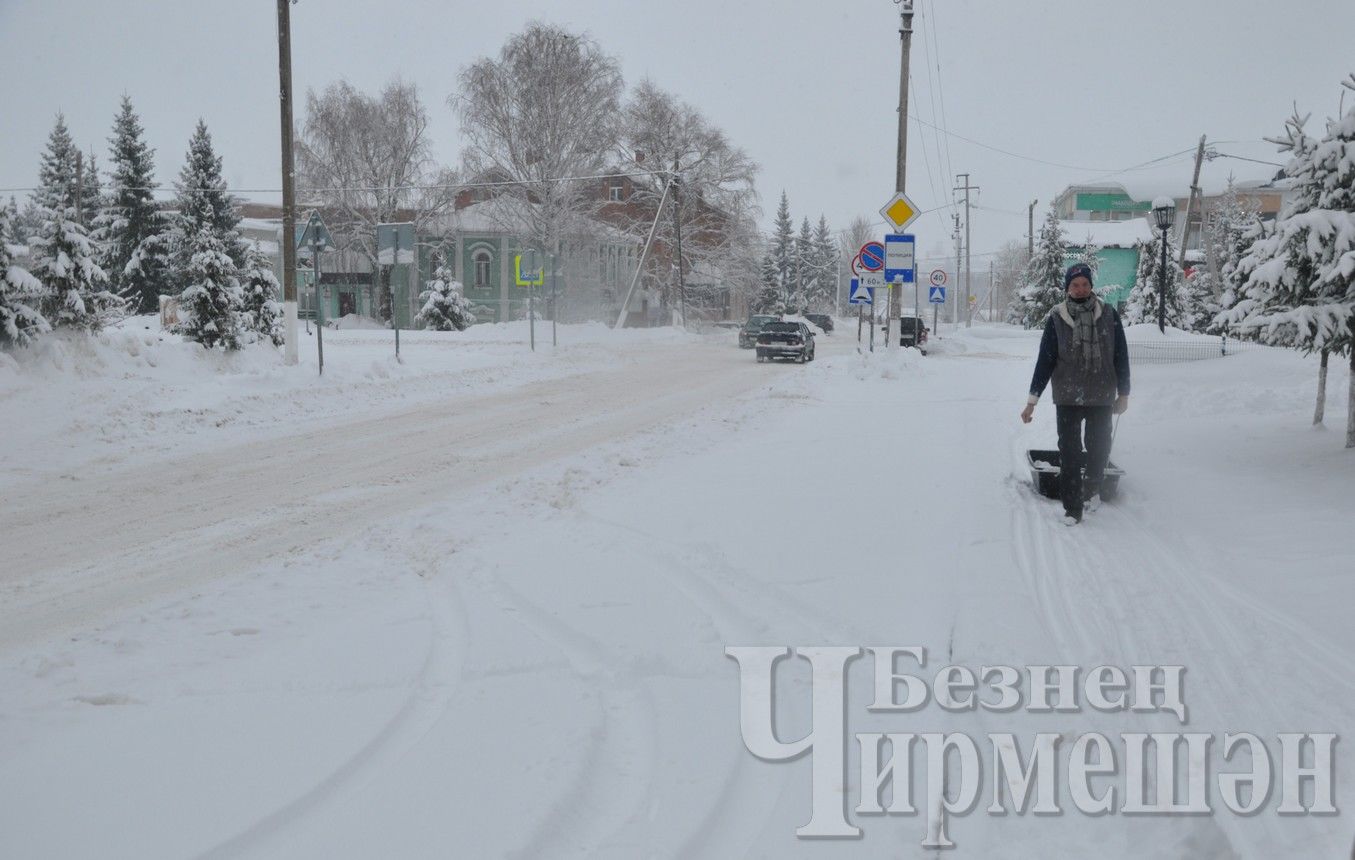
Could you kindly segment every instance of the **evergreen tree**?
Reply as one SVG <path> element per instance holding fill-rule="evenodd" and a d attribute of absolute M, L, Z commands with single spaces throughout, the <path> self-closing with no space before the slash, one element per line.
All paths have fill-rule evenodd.
<path fill-rule="evenodd" d="M 112 166 L 107 206 L 101 222 L 101 229 L 106 245 L 106 268 L 112 279 L 115 292 L 133 302 L 138 313 L 151 313 L 157 310 L 158 296 L 170 293 L 167 223 L 154 201 L 153 194 L 157 186 L 154 180 L 153 150 L 143 141 L 143 129 L 129 98 L 124 96 L 119 114 L 115 118 L 112 139 Z"/>
<path fill-rule="evenodd" d="M 813 311 L 836 313 L 837 291 L 837 274 L 836 269 L 838 257 L 837 244 L 829 228 L 825 216 L 821 215 L 813 236 L 813 255 L 815 262 L 814 269 L 817 286 L 810 296 L 809 306 Z"/>
<path fill-rule="evenodd" d="M 808 308 L 811 293 L 817 288 L 815 280 L 815 260 L 813 237 L 807 217 L 802 219 L 799 234 L 794 238 L 793 251 L 794 264 L 791 273 L 791 280 L 788 303 L 789 313 L 804 313 Z"/>
<path fill-rule="evenodd" d="M 77 173 L 80 178 L 79 215 L 81 223 L 90 233 L 96 243 L 99 239 L 96 228 L 104 204 L 102 188 L 95 153 L 91 150 L 87 157 L 76 151 Z"/>
<path fill-rule="evenodd" d="M 1206 270 L 1196 277 L 1205 279 L 1198 284 L 1198 290 L 1203 296 L 1210 321 L 1208 330 L 1218 333 L 1225 329 L 1217 320 L 1217 316 L 1230 308 L 1236 299 L 1234 279 L 1237 266 L 1253 241 L 1259 237 L 1259 217 L 1257 207 L 1253 204 L 1244 203 L 1231 177 L 1225 191 L 1213 208 L 1205 233 Z"/>
<path fill-rule="evenodd" d="M 221 173 L 221 158 L 216 155 L 205 123 L 200 120 L 190 141 L 186 162 L 176 183 L 178 209 L 171 234 L 172 266 L 180 286 L 181 334 L 210 348 L 220 345 L 232 350 L 240 347 L 241 303 L 243 298 L 238 279 L 238 269 L 245 250 L 235 229 L 239 219 Z"/>
<path fill-rule="evenodd" d="M 1052 309 L 1066 297 L 1063 282 L 1067 252 L 1063 231 L 1055 209 L 1051 207 L 1039 232 L 1034 255 L 1028 264 L 1009 311 L 1009 319 L 1029 329 L 1041 326 Z"/>
<path fill-rule="evenodd" d="M 37 188 L 31 196 L 36 211 L 31 223 L 32 231 L 36 233 L 42 222 L 48 220 L 47 212 L 75 208 L 78 185 L 76 181 L 78 151 L 74 144 L 64 121 L 64 115 L 59 113 L 41 158 Z"/>
<path fill-rule="evenodd" d="M 763 257 L 759 287 L 750 300 L 750 309 L 753 314 L 774 314 L 779 315 L 785 312 L 785 303 L 784 292 L 781 286 L 779 271 L 774 256 L 770 252 Z"/>
<path fill-rule="evenodd" d="M 1140 244 L 1135 283 L 1126 304 L 1125 313 L 1125 324 L 1158 323 L 1161 261 L 1163 237 L 1161 231 L 1154 230 L 1154 238 Z M 1182 271 L 1177 262 L 1177 246 L 1169 232 L 1166 237 L 1167 277 L 1165 292 L 1165 325 L 1190 330 L 1196 318 L 1188 296 Z"/>
<path fill-rule="evenodd" d="M 1238 267 L 1238 301 L 1224 316 L 1224 321 L 1259 333 L 1264 340 L 1312 352 L 1350 356 L 1352 380 L 1346 446 L 1355 448 L 1355 106 L 1341 117 L 1328 122 L 1323 138 L 1316 142 L 1303 131 L 1307 117 L 1293 116 L 1287 123 L 1285 137 L 1272 140 L 1293 156 L 1284 171 L 1293 181 L 1293 198 L 1276 222 L 1273 234 L 1257 240 Z M 1355 74 L 1342 83 L 1347 88 L 1355 91 Z"/>
<path fill-rule="evenodd" d="M 788 298 L 793 276 L 794 262 L 794 248 L 793 223 L 790 214 L 787 195 L 783 190 L 775 219 L 771 255 L 776 268 L 778 286 L 782 293 L 783 304 Z"/>
<path fill-rule="evenodd" d="M 239 277 L 241 290 L 240 323 L 243 328 L 251 332 L 260 340 L 268 340 L 275 346 L 280 346 L 284 343 L 283 314 L 279 300 L 280 288 L 270 259 L 252 243 L 247 248 L 244 255 L 244 264 Z"/>
<path fill-rule="evenodd" d="M 44 286 L 24 268 L 14 262 L 14 247 L 13 225 L 16 219 L 17 207 L 12 200 L 8 206 L 0 207 L 0 348 L 26 346 L 37 336 L 51 330 L 40 310 L 44 292 Z"/>
<path fill-rule="evenodd" d="M 185 164 L 176 183 L 177 205 L 172 241 L 174 268 L 183 271 L 187 270 L 192 255 L 198 252 L 199 245 L 194 238 L 201 232 L 211 232 L 220 242 L 222 247 L 237 267 L 243 259 L 244 250 L 236 231 L 239 220 L 235 199 L 227 192 L 222 172 L 222 160 L 214 151 L 212 141 L 205 123 L 200 119 L 190 141 Z"/>
<path fill-rule="evenodd" d="M 243 300 L 235 266 L 218 234 L 207 225 L 192 235 L 186 275 L 186 285 L 179 297 L 180 324 L 178 330 L 181 335 L 210 349 L 220 345 L 230 351 L 242 347 L 240 310 Z"/>
<path fill-rule="evenodd" d="M 468 301 L 464 296 L 462 284 L 454 279 L 444 265 L 438 264 L 434 274 L 434 278 L 420 295 L 424 305 L 416 317 L 416 322 L 428 328 L 440 331 L 463 331 L 476 321 Z"/>
<path fill-rule="evenodd" d="M 75 218 L 76 208 L 72 206 L 48 211 L 41 232 L 30 240 L 30 252 L 34 260 L 33 274 L 44 286 L 45 305 L 42 311 L 48 322 L 55 327 L 70 327 L 93 331 L 101 328 L 108 314 L 122 309 L 122 302 L 107 289 L 107 276 L 97 262 L 95 248 L 86 230 Z"/>

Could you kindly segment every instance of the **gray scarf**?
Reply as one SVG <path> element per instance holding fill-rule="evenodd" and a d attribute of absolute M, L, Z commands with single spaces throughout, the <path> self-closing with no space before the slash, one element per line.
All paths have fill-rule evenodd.
<path fill-rule="evenodd" d="M 1095 373 L 1101 370 L 1101 350 L 1096 335 L 1095 324 L 1097 297 L 1092 297 L 1084 302 L 1066 301 L 1065 305 L 1073 322 L 1074 340 L 1077 364 L 1080 369 Z"/>

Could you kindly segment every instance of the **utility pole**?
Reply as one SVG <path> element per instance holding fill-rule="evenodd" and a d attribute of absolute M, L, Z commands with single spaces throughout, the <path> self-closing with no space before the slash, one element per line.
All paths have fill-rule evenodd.
<path fill-rule="evenodd" d="M 1186 241 L 1189 231 L 1191 215 L 1196 199 L 1201 197 L 1201 190 L 1199 186 L 1199 178 L 1206 145 L 1206 136 L 1202 135 L 1199 141 L 1196 154 L 1192 181 L 1183 224 L 1179 253 L 1179 265 L 1184 272 L 1186 248 Z"/>
<path fill-rule="evenodd" d="M 970 173 L 957 174 L 957 182 L 963 176 L 964 186 L 958 186 L 953 190 L 958 191 L 963 190 L 965 194 L 965 296 L 964 309 L 967 327 L 972 326 L 972 314 L 969 307 L 971 293 L 972 263 L 970 250 L 970 190 L 978 190 L 978 186 L 973 186 L 969 183 Z"/>
<path fill-rule="evenodd" d="M 953 216 L 953 235 L 956 245 L 956 276 L 952 291 L 954 298 L 954 310 L 952 322 L 958 326 L 959 321 L 960 285 L 962 266 L 962 246 L 958 211 Z"/>
<path fill-rule="evenodd" d="M 900 33 L 901 51 L 899 99 L 897 127 L 896 192 L 905 192 L 908 118 L 908 89 L 913 10 L 913 0 L 894 0 L 900 7 Z M 898 349 L 901 330 L 901 297 L 895 294 L 901 291 L 901 286 L 897 289 L 887 289 L 889 296 L 889 315 L 891 323 L 886 329 L 887 350 L 892 351 Z"/>
<path fill-rule="evenodd" d="M 280 91 L 282 196 L 283 200 L 282 252 L 285 341 L 284 361 L 288 365 L 298 364 L 295 223 L 294 165 L 289 3 L 295 0 L 277 0 Z"/>
<path fill-rule="evenodd" d="M 679 160 L 675 158 L 672 181 L 674 206 L 673 213 L 675 232 L 675 240 L 676 262 L 680 304 L 684 331 L 687 330 L 685 291 L 685 285 L 683 273 L 681 222 L 680 183 L 680 165 Z"/>
<path fill-rule="evenodd" d="M 1033 223 L 1033 211 L 1038 202 L 1038 198 L 1029 204 L 1028 211 L 1028 259 L 1033 258 L 1034 248 Z"/>

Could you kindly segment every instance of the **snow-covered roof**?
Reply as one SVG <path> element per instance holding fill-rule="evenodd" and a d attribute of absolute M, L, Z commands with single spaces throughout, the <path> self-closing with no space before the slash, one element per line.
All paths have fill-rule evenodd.
<path fill-rule="evenodd" d="M 467 206 L 439 220 L 442 225 L 455 231 L 474 233 L 495 233 L 500 232 L 523 236 L 530 233 L 534 213 L 540 210 L 540 204 L 505 196 L 501 196 Z M 594 219 L 581 219 L 589 223 L 588 232 L 618 242 L 634 242 L 635 238 L 626 233 Z"/>
<path fill-rule="evenodd" d="M 1089 235 L 1094 243 L 1101 247 L 1132 248 L 1141 243 L 1151 240 L 1153 236 L 1153 230 L 1144 216 L 1121 221 L 1060 221 L 1066 244 L 1080 246 L 1087 244 Z"/>

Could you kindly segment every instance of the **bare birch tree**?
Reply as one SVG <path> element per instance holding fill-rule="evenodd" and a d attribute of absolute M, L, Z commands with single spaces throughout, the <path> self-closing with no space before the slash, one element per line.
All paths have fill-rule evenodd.
<path fill-rule="evenodd" d="M 427 232 L 454 199 L 455 174 L 435 164 L 427 131 L 428 117 L 414 84 L 394 79 L 376 97 L 360 91 L 344 80 L 331 84 L 319 95 L 312 90 L 307 93 L 306 122 L 296 150 L 300 198 L 320 205 L 339 250 L 364 257 L 377 273 L 376 224 L 392 222 L 407 212 L 420 233 Z"/>
<path fill-rule="evenodd" d="M 534 22 L 507 41 L 496 58 L 480 58 L 460 74 L 460 91 L 447 98 L 460 117 L 465 144 L 462 166 L 471 178 L 510 183 L 494 190 L 496 196 L 510 196 L 525 205 L 495 208 L 515 222 L 503 225 L 508 230 L 528 229 L 530 240 L 558 255 L 563 237 L 589 233 L 590 219 L 603 201 L 596 182 L 581 178 L 602 174 L 615 147 L 617 122 L 624 83 L 618 62 L 587 36 L 575 34 L 555 25 Z"/>

